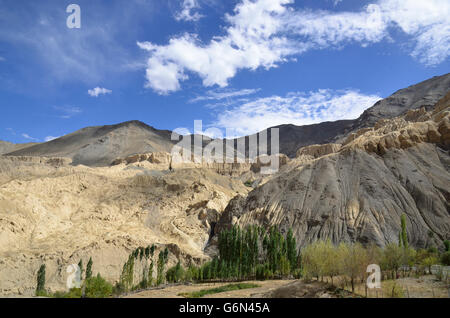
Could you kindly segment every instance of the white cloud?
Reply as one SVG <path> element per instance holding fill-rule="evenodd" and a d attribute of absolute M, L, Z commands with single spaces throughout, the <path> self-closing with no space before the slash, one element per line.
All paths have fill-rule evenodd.
<path fill-rule="evenodd" d="M 218 115 L 217 119 L 211 126 L 232 130 L 235 135 L 240 136 L 247 135 L 258 132 L 267 128 L 284 124 L 306 125 L 328 121 L 333 121 L 343 119 L 354 119 L 361 115 L 364 110 L 374 105 L 381 97 L 374 95 L 365 95 L 356 90 L 338 90 L 322 89 L 317 91 L 305 93 L 303 92 L 292 92 L 283 97 L 279 96 L 274 96 L 256 99 L 241 105 L 235 105 L 232 109 L 227 109 Z"/>
<path fill-rule="evenodd" d="M 167 46 L 160 46 L 147 42 L 137 44 L 142 48 L 149 51 L 151 55 L 148 61 L 146 74 L 147 80 L 146 87 L 151 88 L 163 95 L 180 89 L 180 82 L 188 79 L 187 71 L 195 73 L 203 79 L 203 86 L 210 86 L 217 85 L 221 87 L 227 86 L 229 79 L 235 76 L 237 71 L 244 68 L 255 70 L 259 67 L 272 68 L 286 56 L 296 52 L 297 48 L 290 47 L 288 41 L 282 37 L 272 37 L 279 29 L 279 16 L 287 10 L 282 4 L 288 4 L 291 0 L 261 0 L 254 3 L 246 0 L 235 8 L 235 15 L 227 15 L 226 19 L 230 25 L 225 36 L 213 38 L 209 44 L 204 45 L 198 40 L 196 35 L 187 34 L 171 39 Z"/>
<path fill-rule="evenodd" d="M 48 142 L 59 138 L 60 137 L 48 136 L 44 138 L 45 142 Z"/>
<path fill-rule="evenodd" d="M 175 15 L 175 19 L 178 21 L 182 20 L 183 21 L 196 21 L 200 20 L 203 16 L 197 12 L 193 12 L 194 10 L 199 8 L 200 7 L 198 1 L 199 0 L 183 0 L 182 7 L 181 11 L 179 12 Z"/>
<path fill-rule="evenodd" d="M 98 97 L 100 95 L 104 95 L 113 93 L 111 92 L 113 91 L 105 88 L 95 87 L 94 89 L 88 90 L 88 94 L 93 97 Z"/>
<path fill-rule="evenodd" d="M 79 107 L 69 106 L 54 106 L 53 109 L 62 114 L 58 117 L 65 119 L 69 119 L 78 114 L 82 113 L 82 111 Z"/>
<path fill-rule="evenodd" d="M 211 90 L 207 91 L 205 95 L 201 96 L 199 96 L 190 100 L 189 101 L 189 102 L 194 103 L 201 101 L 211 101 L 215 100 L 216 101 L 226 99 L 250 95 L 257 93 L 261 89 L 242 89 L 238 90 Z"/>
<path fill-rule="evenodd" d="M 209 43 L 202 43 L 195 34 L 185 34 L 171 38 L 167 45 L 158 45 L 148 42 L 138 42 L 139 47 L 149 52 L 150 56 L 147 63 L 146 78 L 146 86 L 161 94 L 166 94 L 179 90 L 182 82 L 188 79 L 190 74 L 197 74 L 203 81 L 203 85 L 207 87 L 215 85 L 226 87 L 230 78 L 234 77 L 239 70 L 244 69 L 273 68 L 295 56 L 314 49 L 340 48 L 349 43 L 357 43 L 364 47 L 372 43 L 376 43 L 386 39 L 391 39 L 390 31 L 397 28 L 410 37 L 411 55 L 426 65 L 434 65 L 442 62 L 449 56 L 450 38 L 450 0 L 377 0 L 360 10 L 351 12 L 333 12 L 321 10 L 300 9 L 296 10 L 289 6 L 294 0 L 242 0 L 235 8 L 233 14 L 226 14 L 225 19 L 228 24 L 224 35 L 213 37 Z"/>
<path fill-rule="evenodd" d="M 31 141 L 39 141 L 39 139 L 32 137 L 25 133 L 24 134 L 23 132 L 22 137 Z"/>

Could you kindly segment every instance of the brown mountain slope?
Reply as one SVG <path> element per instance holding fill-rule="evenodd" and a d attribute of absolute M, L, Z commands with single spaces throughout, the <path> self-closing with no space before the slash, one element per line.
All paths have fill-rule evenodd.
<path fill-rule="evenodd" d="M 70 134 L 51 141 L 7 154 L 11 156 L 34 156 L 57 157 L 66 157 L 72 159 L 74 165 L 81 164 L 89 166 L 109 166 L 114 159 L 127 156 L 138 153 L 159 152 L 163 151 L 169 152 L 173 145 L 171 141 L 171 132 L 167 131 L 158 130 L 138 121 L 131 121 L 115 125 L 92 127 L 85 128 Z"/>
<path fill-rule="evenodd" d="M 39 144 L 37 143 L 30 143 L 18 144 L 14 144 L 9 142 L 3 141 L 0 140 L 0 155 L 16 151 L 30 147 Z"/>

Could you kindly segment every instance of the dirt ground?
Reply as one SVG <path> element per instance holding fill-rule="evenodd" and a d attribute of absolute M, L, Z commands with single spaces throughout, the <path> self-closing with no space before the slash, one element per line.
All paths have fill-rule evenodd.
<path fill-rule="evenodd" d="M 139 292 L 127 296 L 124 298 L 184 298 L 181 296 L 177 296 L 181 293 L 189 293 L 199 291 L 203 289 L 208 289 L 227 285 L 230 283 L 204 283 L 206 284 L 184 285 L 172 286 L 160 289 L 156 289 Z M 249 298 L 267 293 L 293 282 L 293 280 L 274 280 L 270 281 L 248 281 L 244 283 L 253 283 L 258 285 L 261 287 L 231 291 L 209 295 L 208 295 L 203 298 Z"/>
<path fill-rule="evenodd" d="M 365 289 L 363 284 L 357 284 L 355 290 L 355 295 L 351 294 L 349 286 L 345 287 L 346 290 L 337 291 L 328 284 L 316 281 L 308 282 L 301 280 L 275 280 L 271 281 L 249 281 L 245 283 L 254 283 L 261 287 L 231 291 L 221 293 L 206 295 L 205 298 L 323 298 L 346 297 L 364 297 L 365 293 Z M 444 283 L 439 281 L 432 275 L 427 275 L 419 278 L 411 277 L 401 278 L 395 281 L 382 281 L 382 289 L 374 290 L 368 290 L 368 298 L 391 298 L 392 289 L 395 284 L 396 291 L 401 290 L 395 297 L 412 298 L 450 298 L 450 293 L 449 286 Z M 223 286 L 230 283 L 206 283 L 204 284 L 180 285 L 138 292 L 126 296 L 126 298 L 182 298 L 179 293 L 188 293 Z"/>
<path fill-rule="evenodd" d="M 444 282 L 437 280 L 434 275 L 426 275 L 418 278 L 416 277 L 406 277 L 395 280 L 386 280 L 381 282 L 381 289 L 369 289 L 367 295 L 370 298 L 392 298 L 392 292 L 393 288 L 397 291 L 394 297 L 409 298 L 450 298 L 450 286 Z M 361 283 L 355 284 L 355 295 L 365 296 L 365 284 Z M 348 284 L 344 287 L 340 282 L 336 282 L 338 286 L 346 290 L 351 291 L 350 285 Z"/>

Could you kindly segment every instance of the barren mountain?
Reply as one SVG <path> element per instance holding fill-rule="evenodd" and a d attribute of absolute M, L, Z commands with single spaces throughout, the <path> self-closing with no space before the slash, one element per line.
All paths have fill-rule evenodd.
<path fill-rule="evenodd" d="M 8 155 L 17 156 L 28 156 L 67 157 L 72 159 L 74 165 L 81 164 L 89 166 L 108 166 L 116 159 L 138 154 L 164 151 L 169 153 L 175 142 L 171 140 L 171 131 L 159 130 L 138 121 L 132 121 L 114 125 L 85 128 L 52 141 L 40 144 L 20 150 L 12 149 Z M 399 91 L 387 98 L 380 101 L 363 113 L 357 120 L 343 120 L 303 126 L 287 125 L 276 126 L 272 128 L 279 128 L 280 142 L 280 152 L 294 159 L 298 149 L 303 146 L 336 142 L 341 142 L 350 133 L 366 127 L 372 127 L 381 118 L 391 118 L 403 114 L 409 110 L 421 107 L 429 108 L 444 96 L 450 87 L 450 73 L 445 75 L 433 78 Z M 248 152 L 249 137 L 246 138 L 246 151 Z M 203 144 L 208 144 L 211 140 L 205 137 Z M 270 153 L 270 142 L 267 147 Z M 270 139 L 270 129 L 268 135 Z M 2 153 L 0 145 L 0 154 Z"/>
<path fill-rule="evenodd" d="M 70 134 L 51 141 L 9 153 L 10 156 L 25 156 L 66 157 L 72 159 L 74 165 L 82 164 L 89 166 L 109 166 L 113 160 L 119 157 L 124 157 L 133 154 L 164 151 L 169 153 L 173 145 L 171 138 L 171 132 L 156 129 L 138 121 L 131 121 L 115 125 L 92 127 L 85 128 Z"/>
<path fill-rule="evenodd" d="M 343 120 L 332 122 L 327 122 L 304 126 L 284 125 L 273 128 L 280 128 L 280 152 L 292 158 L 296 157 L 296 152 L 300 147 L 317 144 L 321 144 L 338 142 L 342 142 L 348 134 L 363 128 L 373 127 L 377 121 L 384 118 L 387 119 L 402 115 L 409 110 L 424 107 L 428 109 L 433 106 L 442 98 L 446 95 L 450 88 L 450 73 L 445 75 L 435 77 L 404 89 L 399 90 L 389 97 L 378 102 L 373 106 L 365 111 L 358 119 L 352 120 Z"/>
<path fill-rule="evenodd" d="M 217 227 L 217 231 L 235 224 L 244 227 L 251 224 L 279 227 L 285 231 L 291 227 L 300 245 L 320 239 L 330 239 L 336 243 L 344 241 L 368 243 L 373 242 L 381 246 L 391 242 L 398 242 L 401 215 L 406 214 L 410 244 L 417 247 L 442 246 L 442 241 L 450 238 L 450 92 L 428 113 L 425 107 L 417 110 L 411 110 L 404 116 L 391 119 L 382 119 L 373 128 L 363 129 L 351 135 L 341 144 L 318 145 L 301 148 L 297 153 L 297 157 L 282 169 L 279 174 L 245 196 L 239 196 L 233 199 L 225 210 Z"/>
<path fill-rule="evenodd" d="M 33 145 L 37 145 L 37 143 L 30 143 L 18 144 L 14 144 L 9 142 L 3 141 L 0 140 L 0 155 L 16 151 L 33 146 Z"/>

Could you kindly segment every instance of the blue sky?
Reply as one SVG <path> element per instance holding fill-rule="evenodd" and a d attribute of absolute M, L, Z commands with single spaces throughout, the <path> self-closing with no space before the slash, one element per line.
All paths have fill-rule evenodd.
<path fill-rule="evenodd" d="M 446 0 L 295 0 L 130 0 L 126 1 L 76 0 L 0 0 L 0 140 L 15 142 L 43 141 L 66 134 L 87 126 L 110 124 L 136 119 L 160 129 L 193 128 L 193 120 L 203 120 L 204 127 L 229 128 L 232 135 L 244 135 L 281 123 L 308 124 L 322 121 L 355 118 L 379 99 L 388 96 L 397 90 L 437 75 L 446 74 L 450 69 L 450 1 Z M 68 29 L 66 8 L 73 2 L 81 7 L 81 28 Z"/>

